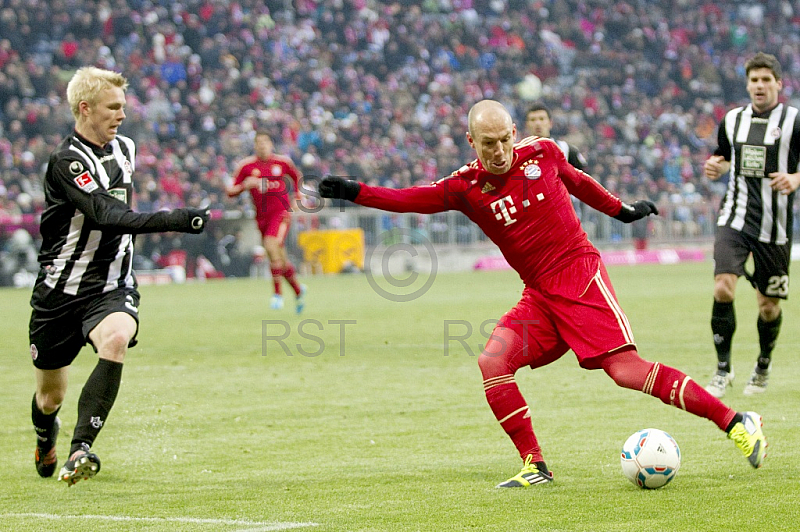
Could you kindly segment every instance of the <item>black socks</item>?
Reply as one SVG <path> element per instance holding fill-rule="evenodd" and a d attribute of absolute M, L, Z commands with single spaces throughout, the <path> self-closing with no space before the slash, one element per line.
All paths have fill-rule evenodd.
<path fill-rule="evenodd" d="M 32 420 L 37 436 L 37 444 L 40 449 L 44 451 L 48 451 L 53 447 L 54 441 L 52 441 L 56 417 L 61 407 L 50 414 L 44 414 L 39 408 L 36 401 L 36 394 L 34 394 L 32 404 Z"/>
<path fill-rule="evenodd" d="M 715 301 L 712 308 L 711 327 L 718 360 L 718 370 L 730 372 L 731 366 L 730 361 L 732 340 L 736 327 L 736 317 L 733 302 L 724 303 Z"/>
<path fill-rule="evenodd" d="M 770 322 L 766 322 L 759 316 L 757 323 L 757 328 L 759 337 L 760 353 L 757 364 L 760 369 L 765 370 L 769 367 L 771 360 L 771 355 L 780 330 L 782 319 L 782 312 L 778 318 Z"/>
<path fill-rule="evenodd" d="M 90 448 L 104 424 L 116 398 L 120 386 L 123 364 L 105 359 L 100 359 L 97 365 L 85 384 L 81 393 L 78 404 L 78 417 L 69 455 L 82 448 L 82 444 L 87 444 Z"/>
<path fill-rule="evenodd" d="M 736 318 L 733 302 L 725 303 L 714 301 L 712 311 L 711 325 L 718 362 L 718 370 L 731 372 L 731 352 L 732 338 L 736 329 Z M 765 370 L 769 367 L 772 355 L 782 322 L 782 312 L 778 318 L 770 322 L 766 322 L 759 316 L 757 323 L 757 327 L 759 338 L 760 352 L 757 364 L 759 369 Z"/>

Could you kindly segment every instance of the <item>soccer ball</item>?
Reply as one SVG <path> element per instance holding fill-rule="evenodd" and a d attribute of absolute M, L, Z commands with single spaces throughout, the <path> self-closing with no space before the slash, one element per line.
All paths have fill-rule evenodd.
<path fill-rule="evenodd" d="M 680 466 L 681 460 L 680 450 L 676 441 L 667 433 L 659 429 L 647 428 L 632 434 L 624 443 L 621 454 L 621 462 L 623 473 L 632 483 L 641 488 L 648 489 L 657 489 L 669 483 L 675 476 Z"/>

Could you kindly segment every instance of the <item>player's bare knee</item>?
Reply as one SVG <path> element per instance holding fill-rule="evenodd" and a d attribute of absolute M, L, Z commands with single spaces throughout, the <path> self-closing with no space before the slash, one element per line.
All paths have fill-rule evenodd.
<path fill-rule="evenodd" d="M 735 293 L 731 290 L 725 287 L 715 286 L 714 295 L 713 293 L 714 300 L 720 303 L 729 303 L 733 302 L 735 297 Z"/>
<path fill-rule="evenodd" d="M 764 298 L 759 298 L 759 312 L 760 316 L 764 321 L 769 322 L 776 320 L 780 316 L 781 310 L 779 302 Z"/>
<path fill-rule="evenodd" d="M 720 303 L 730 303 L 734 301 L 735 295 L 736 282 L 738 278 L 734 275 L 730 274 L 726 274 L 722 275 L 715 276 L 714 293 L 713 292 L 714 300 Z"/>
<path fill-rule="evenodd" d="M 100 343 L 97 347 L 98 353 L 101 357 L 121 362 L 127 350 L 130 340 L 130 336 L 126 330 L 120 329 L 115 329 L 104 334 Z"/>
<path fill-rule="evenodd" d="M 56 411 L 62 404 L 65 398 L 66 390 L 58 389 L 53 389 L 46 391 L 37 391 L 36 400 L 38 408 L 45 414 L 49 414 Z"/>

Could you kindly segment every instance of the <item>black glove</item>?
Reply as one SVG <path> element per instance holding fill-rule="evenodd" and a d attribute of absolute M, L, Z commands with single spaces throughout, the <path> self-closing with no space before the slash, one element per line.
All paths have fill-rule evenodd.
<path fill-rule="evenodd" d="M 180 212 L 183 218 L 181 231 L 193 234 L 197 234 L 202 233 L 210 217 L 210 210 L 207 208 L 188 208 L 184 209 L 179 209 L 175 212 Z"/>
<path fill-rule="evenodd" d="M 361 186 L 359 182 L 344 179 L 339 177 L 326 177 L 320 182 L 318 190 L 322 198 L 342 199 L 352 201 L 359 195 Z"/>
<path fill-rule="evenodd" d="M 643 218 L 651 214 L 657 215 L 658 211 L 655 204 L 648 200 L 639 200 L 630 205 L 623 202 L 621 210 L 614 218 L 625 223 L 630 223 Z"/>

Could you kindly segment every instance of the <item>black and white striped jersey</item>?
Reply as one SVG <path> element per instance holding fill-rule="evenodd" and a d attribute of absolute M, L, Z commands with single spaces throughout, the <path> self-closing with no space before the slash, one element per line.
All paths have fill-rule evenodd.
<path fill-rule="evenodd" d="M 40 227 L 43 240 L 39 260 L 43 270 L 39 280 L 47 287 L 70 296 L 107 292 L 119 287 L 136 287 L 136 282 L 132 272 L 133 236 L 118 229 L 104 227 L 109 211 L 128 212 L 132 201 L 132 176 L 135 166 L 135 144 L 130 138 L 119 135 L 103 148 L 96 146 L 75 132 L 65 138 L 51 155 L 46 172 L 44 186 L 46 207 L 42 215 Z"/>
<path fill-rule="evenodd" d="M 717 224 L 740 231 L 765 243 L 780 245 L 791 243 L 793 218 L 792 209 L 795 193 L 785 195 L 769 187 L 769 174 L 773 172 L 797 173 L 800 156 L 800 122 L 797 108 L 779 103 L 774 109 L 759 114 L 754 112 L 751 105 L 736 108 L 727 112 L 719 128 L 716 155 L 721 155 L 731 163 L 727 192 L 722 200 Z"/>

